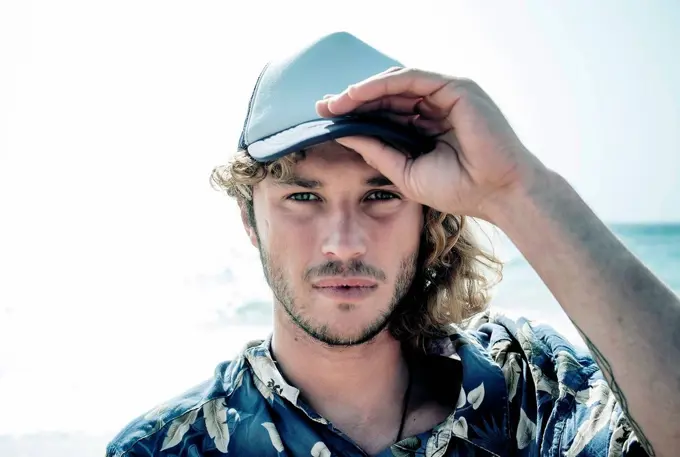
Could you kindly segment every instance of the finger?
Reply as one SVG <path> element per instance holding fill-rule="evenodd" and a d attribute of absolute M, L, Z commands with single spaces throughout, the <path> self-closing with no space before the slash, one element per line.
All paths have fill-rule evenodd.
<path fill-rule="evenodd" d="M 383 111 L 391 111 L 400 114 L 419 114 L 421 118 L 438 121 L 443 120 L 447 118 L 447 112 L 434 106 L 429 97 L 386 96 L 380 99 L 364 103 L 358 106 L 353 112 L 358 113 L 367 113 Z M 329 99 L 336 95 L 325 95 L 324 98 L 316 103 L 317 113 L 323 117 L 332 117 L 337 115 L 329 110 L 328 103 Z"/>
<path fill-rule="evenodd" d="M 416 107 L 423 99 L 419 97 L 389 96 L 380 99 L 365 103 L 357 107 L 353 112 L 360 113 L 367 113 L 375 111 L 392 111 L 401 114 L 417 114 Z M 330 117 L 335 116 L 328 107 L 328 101 L 335 95 L 326 95 L 323 99 L 316 102 L 317 113 L 325 117 Z"/>
<path fill-rule="evenodd" d="M 334 117 L 335 115 L 334 113 L 330 111 L 328 107 L 327 98 L 322 99 L 324 100 L 320 100 L 315 103 L 315 107 L 317 114 L 321 117 Z"/>
<path fill-rule="evenodd" d="M 426 119 L 421 116 L 417 116 L 416 118 L 412 120 L 412 124 L 416 129 L 425 134 L 429 136 L 439 136 L 452 130 L 451 126 L 448 122 L 444 120 L 440 120 Z"/>
<path fill-rule="evenodd" d="M 399 114 L 387 111 L 385 112 L 380 112 L 372 113 L 371 117 L 386 119 L 393 123 L 407 127 L 414 128 L 420 133 L 429 136 L 438 136 L 445 133 L 451 129 L 450 125 L 445 121 L 424 119 L 419 115 L 407 114 Z"/>
<path fill-rule="evenodd" d="M 423 99 L 419 97 L 389 96 L 380 99 L 365 103 L 357 107 L 353 112 L 364 113 L 375 111 L 388 111 L 400 114 L 417 114 L 416 107 Z"/>
<path fill-rule="evenodd" d="M 446 119 L 449 111 L 448 111 L 437 106 L 433 103 L 432 96 L 428 96 L 426 97 L 422 97 L 420 102 L 415 105 L 414 108 L 415 112 L 421 115 L 422 119 L 423 118 L 434 120 L 442 120 Z"/>
<path fill-rule="evenodd" d="M 336 94 L 325 94 L 322 99 L 317 101 L 315 105 L 318 114 L 323 117 L 331 117 L 335 115 L 327 109 L 327 101 L 332 98 L 336 96 Z"/>
<path fill-rule="evenodd" d="M 409 114 L 400 114 L 387 111 L 382 111 L 380 112 L 371 113 L 370 117 L 371 119 L 375 118 L 388 120 L 392 123 L 407 127 L 414 127 L 414 121 L 417 117 L 417 115 Z"/>
<path fill-rule="evenodd" d="M 317 113 L 322 117 L 332 117 L 336 115 L 328 109 L 327 101 L 337 95 L 335 94 L 327 94 L 323 96 L 322 100 L 317 101 L 315 105 Z M 394 66 L 378 74 L 382 75 L 392 73 L 403 69 L 403 67 Z"/>
<path fill-rule="evenodd" d="M 414 97 L 427 97 L 447 86 L 453 79 L 437 73 L 414 69 L 401 69 L 396 71 L 375 75 L 350 86 L 340 94 L 326 100 L 329 110 L 336 115 L 348 113 L 364 103 L 382 98 L 391 95 L 396 95 Z"/>
<path fill-rule="evenodd" d="M 360 154 L 369 165 L 379 171 L 397 187 L 403 191 L 407 192 L 405 177 L 410 166 L 411 160 L 404 154 L 375 138 L 364 136 L 339 137 L 336 141 L 342 145 Z"/>

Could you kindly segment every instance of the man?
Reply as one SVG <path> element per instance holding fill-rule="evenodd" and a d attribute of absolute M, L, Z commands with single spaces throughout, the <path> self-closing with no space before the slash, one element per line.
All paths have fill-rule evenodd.
<path fill-rule="evenodd" d="M 211 380 L 134 420 L 109 444 L 107 456 L 211 456 L 215 455 L 362 456 L 534 456 L 675 455 L 680 446 L 680 300 L 619 243 L 562 177 L 547 168 L 524 147 L 491 99 L 474 82 L 405 67 L 349 34 L 337 32 L 266 66 L 255 85 L 237 154 L 229 165 L 214 170 L 213 181 L 239 200 L 245 232 L 260 254 L 266 278 L 273 292 L 273 335 L 249 345 L 236 360 L 220 364 Z M 479 247 L 468 227 L 470 217 L 489 221 L 504 231 L 533 266 L 583 336 L 591 352 L 583 355 L 548 327 L 510 319 L 485 311 L 488 274 L 497 269 L 498 261 Z"/>

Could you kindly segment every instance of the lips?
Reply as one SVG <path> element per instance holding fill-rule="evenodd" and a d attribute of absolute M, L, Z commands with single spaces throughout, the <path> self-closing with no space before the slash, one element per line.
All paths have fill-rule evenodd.
<path fill-rule="evenodd" d="M 316 282 L 312 285 L 316 288 L 373 288 L 377 286 L 377 283 L 373 280 L 361 278 L 328 278 Z"/>
<path fill-rule="evenodd" d="M 314 289 L 322 295 L 334 301 L 345 302 L 358 302 L 372 295 L 377 290 L 377 282 L 368 278 L 363 278 L 338 277 L 334 278 L 326 278 L 318 281 L 313 284 Z"/>

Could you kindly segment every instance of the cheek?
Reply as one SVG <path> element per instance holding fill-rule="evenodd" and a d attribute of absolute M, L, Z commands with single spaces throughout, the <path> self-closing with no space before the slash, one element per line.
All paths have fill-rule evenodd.
<path fill-rule="evenodd" d="M 371 231 L 374 242 L 383 249 L 387 249 L 395 253 L 406 251 L 411 252 L 418 247 L 423 227 L 423 218 L 422 211 L 418 208 L 408 208 L 396 214 L 375 220 Z"/>
<path fill-rule="evenodd" d="M 307 259 L 312 257 L 318 234 L 317 227 L 311 221 L 298 218 L 272 210 L 268 215 L 266 222 L 267 233 L 261 236 L 261 241 L 273 259 L 284 268 L 288 269 L 291 273 L 295 273 L 306 266 Z"/>

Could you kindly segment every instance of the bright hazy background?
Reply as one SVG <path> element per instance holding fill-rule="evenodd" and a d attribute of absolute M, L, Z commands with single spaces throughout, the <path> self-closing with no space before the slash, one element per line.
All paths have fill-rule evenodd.
<path fill-rule="evenodd" d="M 680 3 L 672 1 L 469 2 L 305 1 L 30 1 L 10 0 L 0 4 L 0 411 L 0 435 L 55 431 L 110 435 L 140 412 L 210 376 L 216 363 L 233 355 L 245 339 L 264 335 L 258 324 L 229 326 L 243 303 L 266 303 L 268 297 L 255 250 L 248 245 L 230 200 L 209 188 L 208 175 L 235 149 L 253 82 L 269 56 L 332 31 L 347 30 L 410 65 L 470 77 L 478 81 L 497 101 L 532 152 L 566 177 L 606 222 L 659 222 L 680 220 Z"/>

